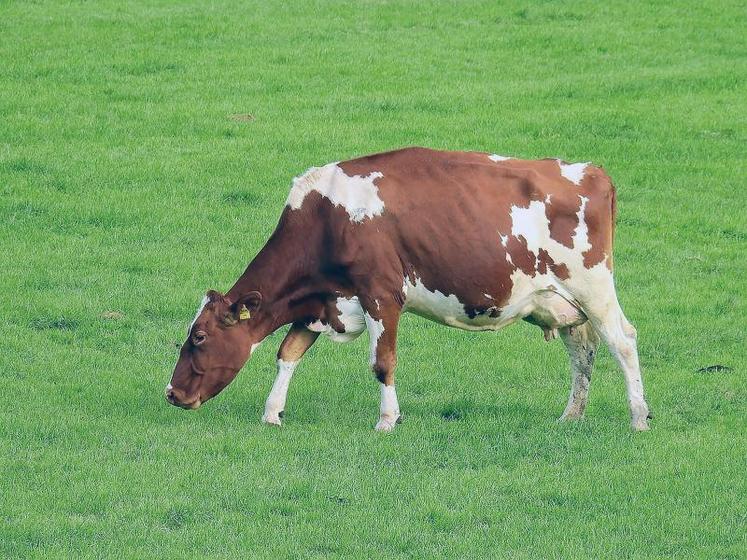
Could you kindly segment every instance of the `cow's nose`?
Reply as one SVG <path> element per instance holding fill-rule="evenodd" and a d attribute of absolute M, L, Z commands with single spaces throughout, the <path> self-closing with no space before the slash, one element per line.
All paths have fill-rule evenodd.
<path fill-rule="evenodd" d="M 166 386 L 165 392 L 165 396 L 166 400 L 173 404 L 175 399 L 175 394 L 172 386 L 170 384 Z"/>

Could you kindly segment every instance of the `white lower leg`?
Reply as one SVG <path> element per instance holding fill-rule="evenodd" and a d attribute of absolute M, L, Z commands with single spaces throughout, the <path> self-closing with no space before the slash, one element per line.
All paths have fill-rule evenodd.
<path fill-rule="evenodd" d="M 382 383 L 380 384 L 381 390 L 380 417 L 375 429 L 378 431 L 392 431 L 395 427 L 400 415 L 399 407 L 395 388 L 393 385 L 389 386 Z"/>
<path fill-rule="evenodd" d="M 625 378 L 631 417 L 631 421 L 633 429 L 643 431 L 649 428 L 648 423 L 649 409 L 644 397 L 644 393 L 640 370 L 638 363 L 637 352 L 634 351 L 634 357 L 627 359 L 623 367 Z"/>
<path fill-rule="evenodd" d="M 619 322 L 619 328 L 615 329 L 606 337 L 610 349 L 624 373 L 631 417 L 632 429 L 642 431 L 649 429 L 648 423 L 649 409 L 644 397 L 644 392 L 638 356 L 635 329 L 620 315 Z"/>
<path fill-rule="evenodd" d="M 278 372 L 272 388 L 265 405 L 265 411 L 261 420 L 267 424 L 281 425 L 280 415 L 283 411 L 285 406 L 288 389 L 293 373 L 298 362 L 290 361 L 285 361 L 279 358 L 278 363 Z"/>

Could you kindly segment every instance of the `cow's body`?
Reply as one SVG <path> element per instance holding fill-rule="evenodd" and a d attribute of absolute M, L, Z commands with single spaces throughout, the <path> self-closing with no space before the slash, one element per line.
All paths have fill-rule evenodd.
<path fill-rule="evenodd" d="M 527 161 L 474 152 L 447 152 L 411 148 L 313 168 L 295 180 L 276 233 L 226 297 L 235 298 L 251 289 L 260 291 L 274 303 L 274 323 L 294 323 L 279 353 L 279 374 L 265 411 L 264 421 L 279 424 L 288 384 L 296 362 L 321 332 L 340 342 L 352 339 L 368 328 L 371 341 L 371 362 L 382 386 L 382 409 L 378 429 L 391 430 L 399 416 L 393 375 L 396 358 L 396 329 L 401 312 L 411 312 L 446 325 L 469 330 L 497 330 L 521 318 L 542 326 L 548 339 L 560 332 L 571 357 L 573 385 L 564 418 L 582 415 L 599 333 L 609 345 L 625 372 L 634 427 L 645 430 L 648 411 L 643 396 L 633 328 L 625 319 L 617 303 L 611 271 L 615 205 L 614 187 L 602 169 L 586 164 L 568 164 L 554 159 Z M 268 332 L 280 325 L 267 326 Z"/>
<path fill-rule="evenodd" d="M 408 149 L 312 169 L 296 180 L 288 199 L 284 227 L 294 228 L 297 213 L 314 215 L 318 228 L 327 228 L 325 251 L 337 265 L 345 266 L 351 279 L 362 276 L 373 291 L 402 291 L 403 309 L 450 326 L 471 330 L 496 330 L 518 318 L 529 316 L 538 306 L 558 307 L 564 298 L 573 302 L 577 291 L 586 294 L 596 282 L 609 280 L 611 267 L 614 190 L 604 171 L 584 164 L 566 165 L 556 160 L 525 161 L 475 153 L 436 152 L 431 150 Z M 570 180 L 561 172 L 570 167 L 575 171 Z M 549 290 L 560 294 L 545 298 Z"/>

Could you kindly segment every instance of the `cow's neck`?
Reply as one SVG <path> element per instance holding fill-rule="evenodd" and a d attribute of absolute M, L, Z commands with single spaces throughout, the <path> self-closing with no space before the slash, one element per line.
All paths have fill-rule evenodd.
<path fill-rule="evenodd" d="M 319 270 L 320 257 L 317 243 L 307 235 L 293 235 L 293 228 L 282 222 L 279 227 L 227 294 L 228 299 L 235 301 L 251 291 L 259 291 L 262 295 L 262 307 L 258 315 L 262 318 L 264 337 L 283 325 L 308 318 L 317 318 L 321 312 L 325 297 L 335 289 Z"/>

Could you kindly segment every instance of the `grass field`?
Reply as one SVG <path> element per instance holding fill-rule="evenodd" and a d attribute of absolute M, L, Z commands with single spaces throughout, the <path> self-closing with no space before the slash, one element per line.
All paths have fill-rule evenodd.
<path fill-rule="evenodd" d="M 634 2 L 613 6 L 595 2 L 310 2 L 241 4 L 225 2 L 0 2 L 0 319 L 4 347 L 0 357 L 0 558 L 747 558 L 747 394 L 745 345 L 747 232 L 745 167 L 747 50 L 745 5 L 736 1 Z M 525 324 L 494 334 L 469 334 L 406 316 L 400 329 L 398 390 L 405 421 L 393 435 L 375 434 L 379 390 L 367 368 L 367 337 L 347 345 L 319 342 L 296 373 L 281 430 L 258 422 L 275 373 L 274 358 L 283 330 L 266 342 L 231 387 L 194 414 L 167 405 L 162 396 L 187 326 L 206 288 L 228 289 L 274 228 L 293 176 L 313 165 L 407 145 L 480 150 L 529 158 L 551 156 L 603 165 L 618 185 L 617 279 L 621 303 L 636 327 L 649 402 L 655 414 L 650 433 L 630 433 L 623 379 L 606 351 L 599 355 L 586 420 L 569 426 L 555 423 L 566 402 L 570 375 L 562 343 L 544 343 L 540 330 Z M 717 363 L 732 369 L 701 374 L 695 370 Z"/>

